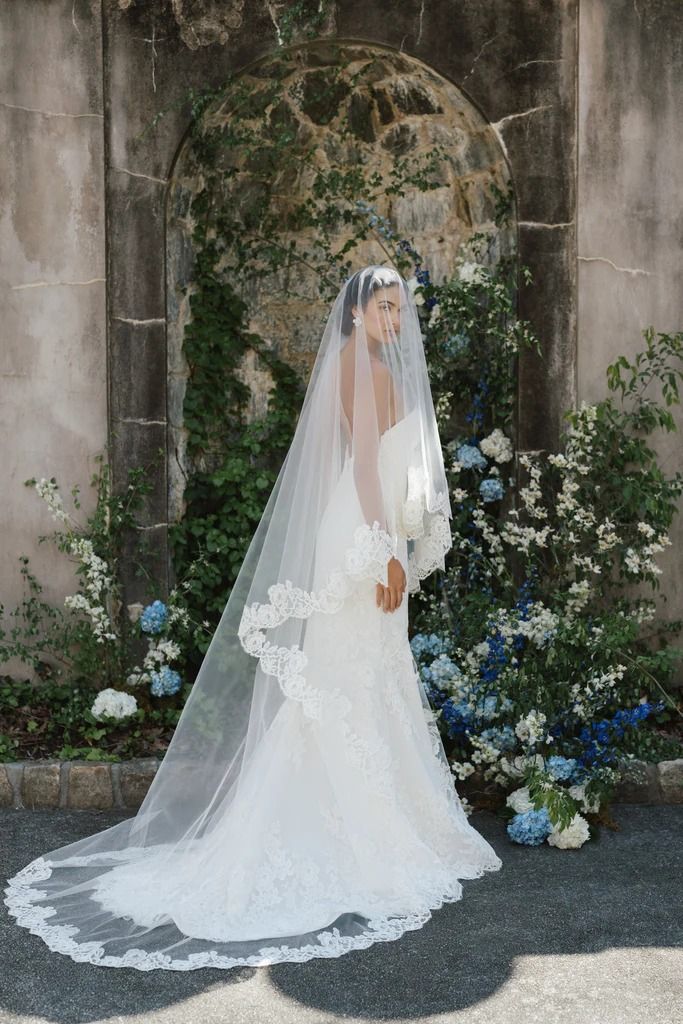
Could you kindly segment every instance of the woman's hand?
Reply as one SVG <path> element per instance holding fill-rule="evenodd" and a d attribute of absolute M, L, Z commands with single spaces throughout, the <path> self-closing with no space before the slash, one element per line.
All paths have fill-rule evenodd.
<path fill-rule="evenodd" d="M 388 564 L 387 570 L 388 576 L 388 586 L 384 586 L 378 582 L 376 586 L 376 604 L 386 612 L 395 610 L 400 606 L 406 586 L 406 577 L 404 569 L 400 561 L 393 556 Z"/>

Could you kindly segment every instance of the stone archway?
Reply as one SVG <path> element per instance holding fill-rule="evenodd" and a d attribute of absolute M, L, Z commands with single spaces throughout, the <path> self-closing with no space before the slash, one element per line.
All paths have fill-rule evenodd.
<path fill-rule="evenodd" d="M 290 230 L 287 223 L 291 208 L 305 197 L 320 171 L 355 170 L 367 180 L 380 179 L 388 188 L 373 208 L 390 222 L 395 233 L 415 246 L 435 283 L 450 277 L 460 245 L 479 232 L 493 233 L 490 261 L 514 254 L 517 239 L 513 213 L 511 227 L 496 228 L 494 186 L 503 194 L 512 188 L 510 171 L 497 135 L 472 103 L 450 82 L 416 60 L 381 47 L 323 42 L 293 49 L 260 62 L 240 77 L 234 103 L 230 91 L 203 114 L 214 131 L 230 130 L 236 104 L 247 102 L 263 132 L 284 124 L 296 144 L 315 155 L 303 163 L 284 164 L 273 171 L 270 205 L 280 222 L 277 238 L 285 247 L 296 238 L 297 250 L 317 242 L 311 229 Z M 183 334 L 190 315 L 188 295 L 193 289 L 190 265 L 195 218 L 192 201 L 206 190 L 206 179 L 189 139 L 178 155 L 169 192 L 167 238 L 168 429 L 169 524 L 183 517 L 182 487 L 192 469 L 186 453 L 182 411 L 188 368 L 183 358 Z M 251 331 L 255 331 L 278 356 L 298 371 L 304 385 L 313 362 L 329 305 L 321 296 L 313 267 L 294 258 L 288 266 L 255 281 L 241 280 L 240 296 L 248 302 Z M 221 177 L 213 202 L 231 209 L 250 208 L 255 193 L 264 190 L 264 169 L 236 148 L 221 156 L 234 174 L 225 185 Z M 398 160 L 416 165 L 437 143 L 445 153 L 436 166 L 436 188 L 425 191 L 413 183 L 399 196 L 388 192 Z M 240 371 L 252 392 L 251 415 L 263 413 L 272 381 L 266 368 L 248 350 Z M 385 262 L 387 254 L 379 234 L 352 251 L 354 267 L 364 262 Z M 333 204 L 340 221 L 331 234 L 338 250 L 350 239 L 343 216 L 353 204 L 342 196 Z"/>

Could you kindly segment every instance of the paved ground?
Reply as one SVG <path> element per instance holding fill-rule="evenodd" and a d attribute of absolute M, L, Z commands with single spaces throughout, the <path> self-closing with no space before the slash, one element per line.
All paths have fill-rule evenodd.
<path fill-rule="evenodd" d="M 99 967 L 77 963 L 48 949 L 42 940 L 17 926 L 0 900 L 0 1023 L 5 1024 L 120 1022 L 127 1024 L 318 1024 L 340 1020 L 364 1022 L 419 1021 L 479 1024 L 680 1024 L 683 1019 L 683 870 L 683 806 L 614 805 L 619 831 L 606 831 L 579 851 L 561 852 L 546 846 L 526 850 L 509 842 L 502 824 L 488 813 L 475 813 L 471 823 L 493 843 L 504 863 L 501 871 L 464 882 L 464 898 L 437 911 L 424 928 L 337 959 L 228 971 L 209 969 L 183 973 Z M 10 811 L 0 812 L 0 891 L 7 877 L 38 855 L 113 824 L 126 816 L 120 812 Z"/>

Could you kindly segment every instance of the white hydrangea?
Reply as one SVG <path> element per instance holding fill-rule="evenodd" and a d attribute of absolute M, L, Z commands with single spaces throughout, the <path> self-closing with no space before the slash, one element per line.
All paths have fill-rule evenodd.
<path fill-rule="evenodd" d="M 585 818 L 577 812 L 572 819 L 569 825 L 564 829 L 553 829 L 546 839 L 550 845 L 560 849 L 579 849 L 589 838 L 589 828 L 588 823 Z"/>
<path fill-rule="evenodd" d="M 480 441 L 479 446 L 484 455 L 493 459 L 499 463 L 508 462 L 513 456 L 513 452 L 511 443 L 509 439 L 499 428 L 495 428 L 489 435 Z"/>
<path fill-rule="evenodd" d="M 484 283 L 487 279 L 488 275 L 486 270 L 481 264 L 471 261 L 463 261 L 458 268 L 458 277 L 461 282 L 471 284 L 477 284 Z"/>
<path fill-rule="evenodd" d="M 411 291 L 415 304 L 419 306 L 424 304 L 424 296 L 422 291 L 417 291 L 415 290 L 422 287 L 416 276 L 412 276 L 406 282 Z"/>
<path fill-rule="evenodd" d="M 137 700 L 133 695 L 110 688 L 106 688 L 98 693 L 91 708 L 92 715 L 97 719 L 105 717 L 120 719 L 127 717 L 135 713 L 137 709 Z"/>
<path fill-rule="evenodd" d="M 600 798 L 596 795 L 590 799 L 586 797 L 586 784 L 570 786 L 568 791 L 571 796 L 579 802 L 581 809 L 584 813 L 597 813 L 600 807 Z"/>
<path fill-rule="evenodd" d="M 526 786 L 518 789 L 508 795 L 506 802 L 516 813 L 522 813 L 534 809 L 533 803 L 530 799 L 529 788 Z"/>

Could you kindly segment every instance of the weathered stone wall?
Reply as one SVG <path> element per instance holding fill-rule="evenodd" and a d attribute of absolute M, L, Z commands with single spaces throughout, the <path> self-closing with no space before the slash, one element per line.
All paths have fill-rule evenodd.
<path fill-rule="evenodd" d="M 167 323 L 172 304 L 167 228 L 167 196 L 190 120 L 190 105 L 177 103 L 189 87 L 219 86 L 230 71 L 253 68 L 282 44 L 282 6 L 257 2 L 174 4 L 128 0 L 7 0 L 0 8 L 1 207 L 3 400 L 0 415 L 4 503 L 1 600 L 11 609 L 22 596 L 16 554 L 26 551 L 52 600 L 71 589 L 71 571 L 62 555 L 36 542 L 53 525 L 37 497 L 21 485 L 27 476 L 55 476 L 65 488 L 76 482 L 87 492 L 93 457 L 109 437 L 115 479 L 169 445 L 169 413 Z M 524 358 L 520 368 L 519 422 L 523 449 L 554 445 L 562 411 L 580 398 L 601 395 L 604 365 L 619 351 L 637 348 L 640 329 L 651 321 L 659 330 L 680 327 L 683 300 L 676 276 L 680 264 L 681 162 L 675 118 L 683 90 L 682 9 L 677 0 L 632 4 L 625 0 L 497 1 L 484 5 L 457 2 L 405 3 L 391 8 L 361 0 L 325 3 L 318 36 L 388 48 L 425 67 L 460 93 L 497 138 L 511 175 L 517 200 L 519 257 L 535 272 L 535 285 L 520 292 L 520 315 L 531 320 L 543 343 L 544 359 Z M 155 555 L 148 570 L 166 580 L 169 482 L 164 466 L 154 476 L 142 523 Z M 680 524 L 672 555 L 671 613 L 681 614 Z M 667 469 L 681 466 L 680 447 L 674 439 L 665 451 Z M 130 578 L 126 600 L 142 597 L 139 584 Z M 286 42 L 295 48 L 307 41 L 303 31 Z"/>
<path fill-rule="evenodd" d="M 89 481 L 97 466 L 92 457 L 103 449 L 108 432 L 104 196 L 104 116 L 102 90 L 102 48 L 100 3 L 10 1 L 0 5 L 0 303 L 0 491 L 2 495 L 2 542 L 0 546 L 0 601 L 11 611 L 23 596 L 18 556 L 25 552 L 44 587 L 44 599 L 55 603 L 74 589 L 72 569 L 65 557 L 36 539 L 56 526 L 37 493 L 23 485 L 25 479 L 55 476 L 67 495 L 73 483 L 81 485 L 85 509 L 91 507 Z"/>
<path fill-rule="evenodd" d="M 683 329 L 683 135 L 680 122 L 683 99 L 683 6 L 676 0 L 648 0 L 647 4 L 624 0 L 605 0 L 581 5 L 579 71 L 578 293 L 579 297 L 577 395 L 588 402 L 597 401 L 605 392 L 605 368 L 621 353 L 631 356 L 646 346 L 641 331 L 650 325 L 657 331 L 674 333 Z M 675 518 L 667 554 L 658 556 L 658 565 L 668 564 L 658 603 L 658 613 L 669 618 L 683 618 L 683 514 Z M 680 407 L 671 407 L 679 430 L 652 439 L 667 475 L 683 469 L 683 413 Z M 650 587 L 641 592 L 654 597 Z M 683 683 L 683 668 L 677 675 Z"/>

